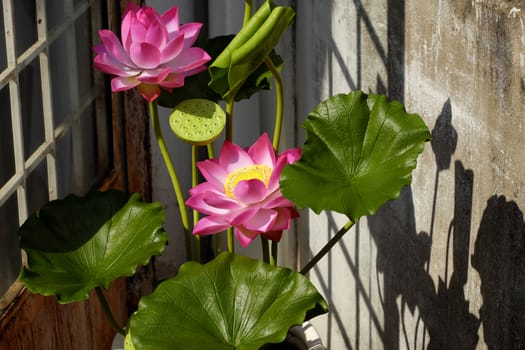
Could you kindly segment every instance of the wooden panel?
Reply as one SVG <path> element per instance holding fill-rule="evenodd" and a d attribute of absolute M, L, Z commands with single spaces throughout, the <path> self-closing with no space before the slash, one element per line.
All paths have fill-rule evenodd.
<path fill-rule="evenodd" d="M 7 311 L 6 316 L 0 320 L 0 350 L 27 350 L 31 349 L 40 350 L 66 350 L 73 349 L 77 350 L 110 349 L 114 333 L 108 321 L 106 321 L 96 295 L 93 291 L 89 300 L 84 302 L 79 302 L 62 305 L 57 303 L 55 297 L 46 297 L 39 295 L 32 295 L 25 289 L 17 300 L 13 302 Z M 124 325 L 127 318 L 127 306 L 122 301 L 126 300 L 125 279 L 119 279 L 113 283 L 106 295 L 117 321 Z"/>

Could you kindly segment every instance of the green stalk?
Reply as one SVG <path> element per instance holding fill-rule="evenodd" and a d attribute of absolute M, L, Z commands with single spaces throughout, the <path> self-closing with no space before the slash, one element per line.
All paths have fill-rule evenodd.
<path fill-rule="evenodd" d="M 189 219 L 181 186 L 168 152 L 167 147 L 162 134 L 159 119 L 157 101 L 153 101 L 149 103 L 149 107 L 152 124 L 157 142 L 170 177 L 177 200 L 181 219 L 184 230 L 185 238 L 186 252 L 188 260 L 192 260 L 191 234 L 189 227 Z"/>
<path fill-rule="evenodd" d="M 279 146 L 282 127 L 284 110 L 284 95 L 283 84 L 282 79 L 280 74 L 277 70 L 268 55 L 264 60 L 264 62 L 272 74 L 274 78 L 275 82 L 276 100 L 276 116 L 274 132 L 273 141 L 273 147 L 276 152 L 278 152 Z"/>
<path fill-rule="evenodd" d="M 316 265 L 318 261 L 326 255 L 330 250 L 344 235 L 355 223 L 351 221 L 348 221 L 336 234 L 321 250 L 300 272 L 300 273 L 304 275 L 309 272 L 310 269 Z"/>
<path fill-rule="evenodd" d="M 278 242 L 275 241 L 271 241 L 271 247 L 270 264 L 273 265 L 277 265 L 278 253 Z"/>
<path fill-rule="evenodd" d="M 252 13 L 253 5 L 253 0 L 245 0 L 245 10 L 244 15 L 243 26 L 245 26 L 248 22 L 251 17 Z"/>
<path fill-rule="evenodd" d="M 262 251 L 263 261 L 268 264 L 272 263 L 271 262 L 268 239 L 260 235 L 261 241 Z"/>
<path fill-rule="evenodd" d="M 226 140 L 232 142 L 233 126 L 233 109 L 234 99 L 232 98 L 227 101 L 226 102 Z"/>
<path fill-rule="evenodd" d="M 220 232 L 214 235 L 215 243 L 215 255 L 219 254 L 222 250 L 222 233 Z M 214 159 L 215 157 L 214 152 L 213 145 L 214 144 L 211 143 L 207 144 L 208 159 Z"/>
<path fill-rule="evenodd" d="M 228 251 L 231 253 L 235 253 L 234 237 L 233 232 L 233 228 L 231 227 L 230 226 L 227 230 L 227 239 Z"/>
<path fill-rule="evenodd" d="M 124 336 L 127 334 L 124 330 L 118 323 L 115 319 L 113 315 L 105 297 L 100 287 L 95 287 L 95 290 L 98 298 L 102 307 L 104 314 L 110 323 L 114 330 Z"/>
<path fill-rule="evenodd" d="M 198 185 L 198 173 L 196 164 L 198 159 L 198 146 L 192 145 L 192 188 Z M 194 240 L 193 244 L 194 252 L 193 251 L 195 261 L 199 262 L 201 261 L 201 257 L 200 236 L 198 235 L 193 235 Z M 194 209 L 193 212 L 193 226 L 195 227 L 199 219 L 199 212 Z"/>

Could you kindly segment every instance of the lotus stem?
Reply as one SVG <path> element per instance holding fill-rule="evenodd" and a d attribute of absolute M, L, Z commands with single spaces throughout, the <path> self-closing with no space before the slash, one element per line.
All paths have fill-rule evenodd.
<path fill-rule="evenodd" d="M 196 164 L 198 159 L 198 146 L 192 145 L 192 188 L 198 185 L 198 173 Z M 201 257 L 200 236 L 198 235 L 193 235 L 194 240 L 193 244 L 194 252 L 193 251 L 195 261 L 199 262 L 201 261 Z M 193 226 L 194 228 L 199 219 L 199 212 L 194 209 L 193 212 Z"/>
<path fill-rule="evenodd" d="M 152 124 L 159 148 L 168 171 L 177 200 L 182 224 L 184 229 L 186 252 L 188 260 L 193 260 L 191 242 L 191 235 L 189 227 L 189 220 L 181 185 L 170 157 L 165 141 L 163 137 L 159 120 L 157 101 L 153 101 L 149 103 L 149 107 Z"/>
<path fill-rule="evenodd" d="M 235 253 L 234 238 L 233 232 L 233 228 L 231 227 L 230 226 L 227 230 L 227 237 L 228 251 L 231 253 Z"/>
<path fill-rule="evenodd" d="M 278 245 L 279 243 L 275 241 L 271 241 L 271 247 L 270 264 L 273 265 L 277 265 L 278 253 Z"/>
<path fill-rule="evenodd" d="M 232 98 L 226 102 L 226 140 L 230 141 L 231 142 L 233 141 L 232 136 L 233 138 L 233 109 L 234 99 Z"/>
<path fill-rule="evenodd" d="M 321 260 L 339 240 L 343 237 L 345 233 L 349 231 L 354 224 L 352 221 L 348 221 L 335 235 L 321 250 L 304 268 L 299 272 L 304 275 L 309 272 L 309 270 L 315 266 L 319 260 Z"/>
<path fill-rule="evenodd" d="M 118 324 L 113 315 L 105 297 L 100 287 L 95 287 L 95 289 L 97 296 L 99 300 L 104 313 L 104 314 L 110 323 L 113 329 L 125 337 L 126 333 L 122 327 Z"/>
<path fill-rule="evenodd" d="M 265 263 L 270 264 L 271 259 L 270 257 L 269 244 L 268 239 L 260 235 L 261 241 L 262 252 L 263 260 Z"/>
<path fill-rule="evenodd" d="M 274 132 L 273 141 L 273 147 L 276 152 L 278 152 L 282 127 L 284 110 L 284 95 L 283 84 L 281 76 L 268 55 L 264 60 L 264 62 L 272 74 L 274 78 L 275 82 L 276 100 L 276 115 Z"/>

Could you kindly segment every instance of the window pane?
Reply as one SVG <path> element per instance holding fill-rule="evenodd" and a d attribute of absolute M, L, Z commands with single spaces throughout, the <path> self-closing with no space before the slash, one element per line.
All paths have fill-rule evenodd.
<path fill-rule="evenodd" d="M 108 173 L 110 165 L 110 113 L 106 113 L 107 103 L 95 97 L 105 95 L 94 91 L 94 76 L 92 71 L 93 45 L 91 22 L 93 16 L 100 18 L 100 8 L 93 13 L 88 1 L 73 1 L 76 7 L 72 13 L 66 13 L 67 6 L 73 4 L 72 0 L 45 1 L 47 19 L 43 13 L 36 14 L 35 1 L 13 1 L 13 10 L 17 59 L 23 53 L 28 53 L 32 61 L 18 60 L 15 72 L 17 84 L 8 84 L 0 89 L 0 185 L 3 190 L 0 194 L 0 234 L 0 298 L 17 277 L 20 267 L 21 259 L 16 232 L 19 222 L 45 204 L 56 192 L 60 199 L 70 193 L 83 194 L 92 189 Z M 53 40 L 44 45 L 32 45 L 38 40 L 37 23 L 40 19 L 47 20 L 47 29 L 54 34 L 48 36 L 48 40 Z M 4 35 L 0 35 L 0 72 L 6 69 L 7 55 Z M 14 145 L 19 140 L 24 149 L 23 159 L 15 157 L 17 153 Z M 21 107 L 19 112 L 12 108 L 10 87 L 19 100 L 15 106 Z M 4 29 L 4 13 L 0 10 L 0 27 Z M 20 115 L 15 116 L 16 124 L 11 121 L 11 109 Z M 25 195 L 19 198 L 24 192 L 17 192 L 17 186 L 24 186 Z M 49 92 L 46 86 L 48 80 L 52 84 Z M 21 126 L 13 135 L 13 126 Z M 102 90 L 104 84 L 99 82 L 97 86 Z M 54 151 L 53 157 L 48 153 Z"/>
<path fill-rule="evenodd" d="M 24 139 L 24 159 L 28 159 L 45 140 L 44 131 L 42 100 L 39 61 L 33 61 L 19 74 L 19 83 L 21 104 Z M 47 183 L 45 187 L 47 188 Z"/>
<path fill-rule="evenodd" d="M 18 238 L 15 233 L 18 226 L 16 192 L 0 207 L 0 234 L 0 293 L 3 294 L 16 279 L 18 275 L 21 264 L 21 258 L 19 249 Z"/>
<path fill-rule="evenodd" d="M 5 41 L 5 37 L 4 35 L 0 35 L 0 72 L 4 70 L 7 66 L 6 45 Z M 4 29 L 4 26 L 3 11 L 0 11 L 0 28 Z"/>
<path fill-rule="evenodd" d="M 13 1 L 15 18 L 16 53 L 18 57 L 20 55 L 37 41 L 36 12 L 35 1 Z"/>
<path fill-rule="evenodd" d="M 9 88 L 5 87 L 0 90 L 0 106 L 2 106 L 2 112 L 0 115 L 0 165 L 0 188 L 15 174 L 14 155 L 10 109 Z"/>

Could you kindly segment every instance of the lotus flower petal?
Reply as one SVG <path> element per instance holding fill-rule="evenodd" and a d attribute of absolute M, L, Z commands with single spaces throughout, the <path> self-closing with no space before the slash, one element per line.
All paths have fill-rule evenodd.
<path fill-rule="evenodd" d="M 132 60 L 136 65 L 145 69 L 152 69 L 157 68 L 160 63 L 161 58 L 161 54 L 158 48 L 146 42 L 140 43 L 132 43 L 130 47 L 130 55 Z"/>
<path fill-rule="evenodd" d="M 185 48 L 189 48 L 194 44 L 198 37 L 200 31 L 202 27 L 202 23 L 188 23 L 183 25 L 182 25 L 179 30 L 180 32 L 184 33 L 184 46 Z"/>
<path fill-rule="evenodd" d="M 137 90 L 138 88 L 139 93 L 149 102 L 153 101 L 159 97 L 161 92 L 159 86 L 154 84 L 150 84 L 143 83 L 139 84 Z"/>
<path fill-rule="evenodd" d="M 130 89 L 135 87 L 139 85 L 140 83 L 141 82 L 136 79 L 136 77 L 117 77 L 119 76 L 112 78 L 111 83 L 112 91 L 122 91 Z"/>
<path fill-rule="evenodd" d="M 167 30 L 168 36 L 171 40 L 171 37 L 179 31 L 179 23 L 178 6 L 177 8 L 176 6 L 169 9 L 161 15 L 161 21 L 164 26 Z"/>
<path fill-rule="evenodd" d="M 224 220 L 221 216 L 208 216 L 201 219 L 197 223 L 194 228 L 193 233 L 197 235 L 206 235 L 215 233 L 226 230 L 231 225 Z"/>
<path fill-rule="evenodd" d="M 299 215 L 290 201 L 283 197 L 279 189 L 279 176 L 285 165 L 298 159 L 300 155 L 300 149 L 289 150 L 278 156 L 276 161 L 275 153 L 268 136 L 264 133 L 253 145 L 246 150 L 230 142 L 225 141 L 218 159 L 208 160 L 196 164 L 207 181 L 198 185 L 190 190 L 190 197 L 185 204 L 209 216 L 200 219 L 194 229 L 193 234 L 209 234 L 219 232 L 234 225 L 234 232 L 241 245 L 246 246 L 258 236 L 262 234 L 277 242 L 280 238 L 283 230 L 290 228 L 290 220 Z"/>
<path fill-rule="evenodd" d="M 175 72 L 183 72 L 195 69 L 202 65 L 211 59 L 210 57 L 203 49 L 194 47 L 183 50 L 176 58 L 174 58 L 171 62 L 167 63 L 173 70 Z"/>
<path fill-rule="evenodd" d="M 220 166 L 228 172 L 228 173 L 238 169 L 248 167 L 254 165 L 254 163 L 252 159 L 242 148 L 237 145 L 227 141 L 225 141 L 220 155 L 219 162 Z"/>
<path fill-rule="evenodd" d="M 267 196 L 267 192 L 266 185 L 261 181 L 257 179 L 247 180 L 241 181 L 236 185 L 234 190 L 235 198 L 240 201 L 249 204 L 256 203 L 261 201 Z"/>
<path fill-rule="evenodd" d="M 140 7 L 129 2 L 125 10 L 121 26 L 122 44 L 113 32 L 105 30 L 99 32 L 102 43 L 93 47 L 96 54 L 94 61 L 95 67 L 105 73 L 113 75 L 112 86 L 112 91 L 122 91 L 133 87 L 137 87 L 142 96 L 149 101 L 155 100 L 160 94 L 160 86 L 170 91 L 174 88 L 183 86 L 185 77 L 193 75 L 207 69 L 205 65 L 211 58 L 204 50 L 193 46 L 203 24 L 197 23 L 191 23 L 179 27 L 178 7 L 173 7 L 160 16 L 152 7 Z"/>

